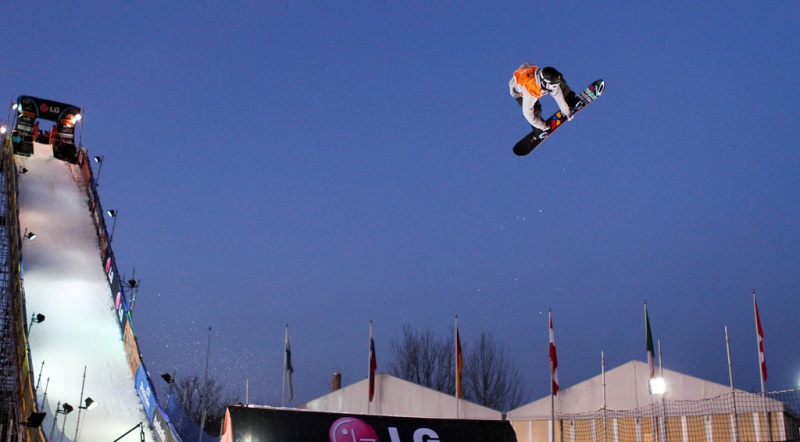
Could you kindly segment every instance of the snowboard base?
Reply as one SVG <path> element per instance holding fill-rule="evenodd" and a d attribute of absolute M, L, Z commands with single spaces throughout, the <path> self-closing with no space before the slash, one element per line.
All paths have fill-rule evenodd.
<path fill-rule="evenodd" d="M 548 130 L 544 131 L 535 128 L 518 142 L 516 144 L 513 149 L 514 154 L 520 156 L 524 156 L 530 153 L 567 120 L 560 110 L 546 120 L 548 126 Z M 579 101 L 573 106 L 572 111 L 573 116 L 581 110 L 587 105 L 601 96 L 604 90 L 605 83 L 602 79 L 598 79 L 577 95 Z"/>

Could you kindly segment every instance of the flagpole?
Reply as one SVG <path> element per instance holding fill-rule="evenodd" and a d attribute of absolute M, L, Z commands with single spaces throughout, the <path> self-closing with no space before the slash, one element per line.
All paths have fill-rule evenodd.
<path fill-rule="evenodd" d="M 285 325 L 285 338 L 284 359 L 284 363 L 282 369 L 282 390 L 281 403 L 281 407 L 285 407 L 285 397 L 286 375 L 287 375 L 286 371 L 287 363 L 286 342 L 288 342 L 288 322 Z"/>
<path fill-rule="evenodd" d="M 646 329 L 646 348 L 649 374 L 648 387 L 648 391 L 652 406 L 654 403 L 652 385 L 655 376 L 654 361 L 655 351 L 652 338 L 652 334 L 647 310 L 646 299 L 643 303 Z M 654 416 L 651 416 L 652 432 L 654 439 L 658 439 L 659 433 L 656 427 L 658 419 Z M 652 423 L 654 419 L 656 423 Z"/>
<path fill-rule="evenodd" d="M 202 394 L 200 398 L 200 402 L 202 409 L 202 414 L 201 419 L 200 430 L 198 437 L 198 442 L 201 442 L 204 432 L 204 428 L 207 414 L 205 400 L 207 400 L 206 394 Z M 208 384 L 208 369 L 210 357 L 211 331 L 211 327 L 209 325 L 208 332 L 208 337 L 207 350 L 203 389 L 205 390 L 204 393 L 208 392 L 207 388 Z"/>
<path fill-rule="evenodd" d="M 371 365 L 372 347 L 373 333 L 372 326 L 372 320 L 369 321 L 369 332 L 368 355 L 369 355 L 368 360 L 368 384 L 367 388 L 368 392 L 367 397 L 368 398 L 367 405 L 367 414 L 371 413 L 370 412 L 371 401 L 370 394 L 370 390 L 372 383 Z"/>
<path fill-rule="evenodd" d="M 761 392 L 765 419 L 765 423 L 767 426 L 770 442 L 772 439 L 771 424 L 768 413 L 765 392 L 765 383 L 767 375 L 763 341 L 763 331 L 760 320 L 756 299 L 756 291 L 752 290 L 757 337 L 759 357 L 759 366 L 761 386 Z"/>
<path fill-rule="evenodd" d="M 605 352 L 601 351 L 601 369 L 602 379 L 603 401 L 603 441 L 605 442 L 607 439 L 607 410 L 606 387 L 605 365 L 604 360 L 604 353 Z"/>
<path fill-rule="evenodd" d="M 548 323 L 550 339 L 550 388 L 551 410 L 551 442 L 555 442 L 555 424 L 554 401 L 555 394 L 554 389 L 554 378 L 553 355 L 552 353 L 554 344 L 552 324 L 551 310 L 552 309 L 548 308 Z"/>
<path fill-rule="evenodd" d="M 368 373 L 368 400 L 367 413 L 370 413 L 371 403 L 372 402 L 375 389 L 375 371 L 377 363 L 374 347 L 373 330 L 373 321 L 369 320 L 369 350 Z"/>
<path fill-rule="evenodd" d="M 738 441 L 739 434 L 738 433 L 738 422 L 736 402 L 735 393 L 734 383 L 732 373 L 732 367 L 730 347 L 729 340 L 727 324 L 725 327 L 725 335 L 728 363 L 729 378 L 732 397 L 733 415 L 732 415 L 734 431 L 734 442 Z"/>
<path fill-rule="evenodd" d="M 666 402 L 665 398 L 666 390 L 661 394 L 662 420 L 659 430 L 662 432 L 664 440 L 667 440 L 666 427 Z M 663 382 L 664 377 L 663 375 L 662 354 L 660 340 L 661 339 L 657 340 L 658 354 L 659 376 Z"/>
<path fill-rule="evenodd" d="M 456 413 L 456 419 L 459 419 L 459 401 L 461 385 L 460 384 L 461 378 L 460 380 L 461 373 L 459 367 L 459 345 L 460 347 L 458 328 L 458 315 L 456 314 L 454 319 L 455 325 L 454 354 L 455 352 L 455 391 Z"/>
<path fill-rule="evenodd" d="M 645 323 L 646 326 L 647 354 L 649 373 L 649 378 L 651 381 L 654 377 L 654 351 L 652 339 L 652 335 L 647 308 L 646 301 L 643 302 L 644 307 Z M 648 391 L 651 391 L 650 384 L 648 380 Z"/>
<path fill-rule="evenodd" d="M 755 290 L 752 290 L 754 308 L 755 322 L 757 334 L 757 340 L 759 355 L 759 361 L 760 381 L 762 397 L 765 397 L 765 380 L 766 376 L 765 369 L 765 361 L 763 349 L 763 330 L 760 323 L 760 319 L 757 306 Z"/>

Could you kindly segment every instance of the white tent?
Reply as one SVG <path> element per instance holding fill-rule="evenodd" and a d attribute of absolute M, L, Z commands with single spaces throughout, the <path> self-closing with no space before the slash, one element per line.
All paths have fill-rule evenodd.
<path fill-rule="evenodd" d="M 648 390 L 649 374 L 648 364 L 634 359 L 605 373 L 605 389 L 602 373 L 568 388 L 561 389 L 554 400 L 555 413 L 581 413 L 597 411 L 604 407 L 610 410 L 629 410 L 649 406 L 661 400 L 661 395 L 651 395 Z M 730 386 L 719 384 L 670 370 L 663 369 L 663 378 L 668 390 L 663 398 L 673 401 L 695 401 L 714 398 L 731 393 Z M 538 418 L 549 418 L 551 414 L 551 406 L 550 395 L 508 412 L 508 420 Z M 742 400 L 740 405 L 761 401 L 759 396 L 737 389 L 737 398 L 741 395 L 748 395 L 750 400 L 746 401 Z M 767 399 L 771 411 L 781 409 L 780 402 Z M 757 409 L 747 411 L 763 411 L 760 404 Z M 603 403 L 604 391 L 606 404 Z"/>
<path fill-rule="evenodd" d="M 502 420 L 501 412 L 448 395 L 386 374 L 376 374 L 374 397 L 372 402 L 368 402 L 368 378 L 310 401 L 299 405 L 295 408 L 320 411 L 348 413 L 390 415 L 410 417 L 491 420 Z"/>
<path fill-rule="evenodd" d="M 564 429 L 574 435 L 584 432 L 589 440 L 605 431 L 619 435 L 629 426 L 634 439 L 652 432 L 678 434 L 677 440 L 701 433 L 703 440 L 726 440 L 736 434 L 765 433 L 764 412 L 771 412 L 771 426 L 774 436 L 785 435 L 784 403 L 740 390 L 735 390 L 735 399 L 730 387 L 666 369 L 657 371 L 667 388 L 665 395 L 649 394 L 649 368 L 646 363 L 634 360 L 570 387 L 561 389 L 552 401 L 549 395 L 508 412 L 507 419 L 512 422 L 520 441 L 547 440 L 552 428 L 550 424 L 553 416 Z M 624 436 L 617 440 L 627 440 Z M 577 435 L 576 440 L 584 439 Z"/>

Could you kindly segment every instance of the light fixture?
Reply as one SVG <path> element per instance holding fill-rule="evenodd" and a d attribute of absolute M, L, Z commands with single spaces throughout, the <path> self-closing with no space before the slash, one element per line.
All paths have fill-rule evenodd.
<path fill-rule="evenodd" d="M 31 428 L 39 428 L 41 425 L 46 415 L 46 412 L 31 412 L 26 422 L 21 425 Z"/>
<path fill-rule="evenodd" d="M 666 384 L 664 378 L 660 377 L 650 379 L 649 384 L 650 394 L 657 394 L 662 395 L 666 393 Z"/>
<path fill-rule="evenodd" d="M 20 175 L 21 174 L 24 174 L 28 172 L 28 169 L 23 166 L 21 166 L 19 170 Z"/>
<path fill-rule="evenodd" d="M 98 173 L 97 171 L 97 176 L 94 181 L 95 181 L 95 186 L 99 186 L 99 180 L 102 169 L 103 161 L 104 157 L 102 156 L 96 156 L 93 158 L 95 162 L 99 164 Z M 82 138 L 82 133 L 81 136 Z"/>
<path fill-rule="evenodd" d="M 35 323 L 39 323 L 44 322 L 45 318 L 45 315 L 44 315 L 40 313 L 36 314 L 32 314 L 31 322 L 28 329 L 30 334 L 30 328 L 31 330 L 33 324 Z"/>
<path fill-rule="evenodd" d="M 111 209 L 113 210 L 108 210 L 106 213 L 111 217 L 113 218 L 112 229 L 111 233 L 109 237 L 109 243 L 113 241 L 113 237 L 114 235 L 117 218 L 118 211 Z"/>
<path fill-rule="evenodd" d="M 162 379 L 164 379 L 168 384 L 172 384 L 173 382 L 173 378 L 170 374 L 166 373 L 165 373 L 161 375 Z"/>
<path fill-rule="evenodd" d="M 80 399 L 79 404 L 82 401 L 85 402 L 85 406 L 78 405 L 77 424 L 76 422 L 75 434 L 72 441 L 77 441 L 78 439 L 81 422 L 81 409 L 91 410 L 97 405 L 88 395 L 84 401 L 84 391 L 86 376 L 87 366 L 84 366 L 84 369 L 82 382 Z"/>
<path fill-rule="evenodd" d="M 59 412 L 60 413 L 65 415 L 65 417 L 62 423 L 61 435 L 61 439 L 63 439 L 63 435 L 65 431 L 66 421 L 66 415 L 73 411 L 73 407 L 67 403 L 62 404 L 62 409 L 60 412 L 57 408 L 56 414 L 56 418 Z M 56 420 L 56 419 L 54 419 L 53 425 L 55 428 Z M 53 433 L 53 431 L 50 432 Z"/>
<path fill-rule="evenodd" d="M 7 128 L 6 126 L 2 126 L 1 128 L 0 126 L 0 134 L 4 134 L 7 133 Z"/>
<path fill-rule="evenodd" d="M 64 414 L 65 416 L 73 410 L 73 407 L 66 403 L 63 404 L 63 408 L 60 401 L 59 401 L 56 408 L 55 414 L 53 417 L 53 421 L 51 429 L 49 434 L 54 434 L 56 427 L 58 416 L 60 414 Z M 62 428 L 61 432 L 63 437 L 66 421 L 66 417 L 62 424 Z"/>
<path fill-rule="evenodd" d="M 89 410 L 91 410 L 97 407 L 98 403 L 89 397 L 87 397 L 84 402 L 85 402 L 85 406 L 82 406 L 78 408 Z"/>
<path fill-rule="evenodd" d="M 29 239 L 27 240 L 32 240 L 38 236 L 35 233 L 27 231 L 27 227 L 24 232 L 23 237 Z"/>

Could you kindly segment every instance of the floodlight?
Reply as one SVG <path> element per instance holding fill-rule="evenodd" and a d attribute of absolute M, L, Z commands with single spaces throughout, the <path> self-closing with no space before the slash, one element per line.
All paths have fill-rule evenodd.
<path fill-rule="evenodd" d="M 38 236 L 34 233 L 32 232 L 28 232 L 24 235 L 26 239 L 32 240 L 34 239 Z"/>
<path fill-rule="evenodd" d="M 39 323 L 44 322 L 45 318 L 45 315 L 44 315 L 40 313 L 36 314 L 33 314 L 32 317 L 31 321 L 31 325 L 34 323 Z"/>
<path fill-rule="evenodd" d="M 114 235 L 117 218 L 118 211 L 111 209 L 113 210 L 108 210 L 106 213 L 111 217 L 113 218 L 112 228 L 111 233 L 109 237 L 109 242 L 113 241 L 113 237 Z"/>
<path fill-rule="evenodd" d="M 36 428 L 40 427 L 47 413 L 41 412 L 32 412 L 29 416 L 26 422 L 21 425 L 31 428 Z"/>
<path fill-rule="evenodd" d="M 74 408 L 70 405 L 68 403 L 64 403 L 62 406 L 62 410 L 61 413 L 67 415 L 65 414 L 69 414 Z"/>
<path fill-rule="evenodd" d="M 172 384 L 173 383 L 173 379 L 171 375 L 167 373 L 165 373 L 161 375 L 162 379 L 164 379 L 168 384 Z"/>
<path fill-rule="evenodd" d="M 654 378 L 649 381 L 650 393 L 653 394 L 662 394 L 666 393 L 666 384 L 664 378 L 658 377 L 659 378 Z"/>
<path fill-rule="evenodd" d="M 94 180 L 95 182 L 95 186 L 99 186 L 99 181 L 100 175 L 102 171 L 103 159 L 105 158 L 102 156 L 95 156 L 93 158 L 96 163 L 99 163 L 99 167 L 97 173 L 97 174 Z"/>
<path fill-rule="evenodd" d="M 87 397 L 84 402 L 85 402 L 85 406 L 81 406 L 80 408 L 82 409 L 91 410 L 97 407 L 98 403 L 89 397 Z"/>

